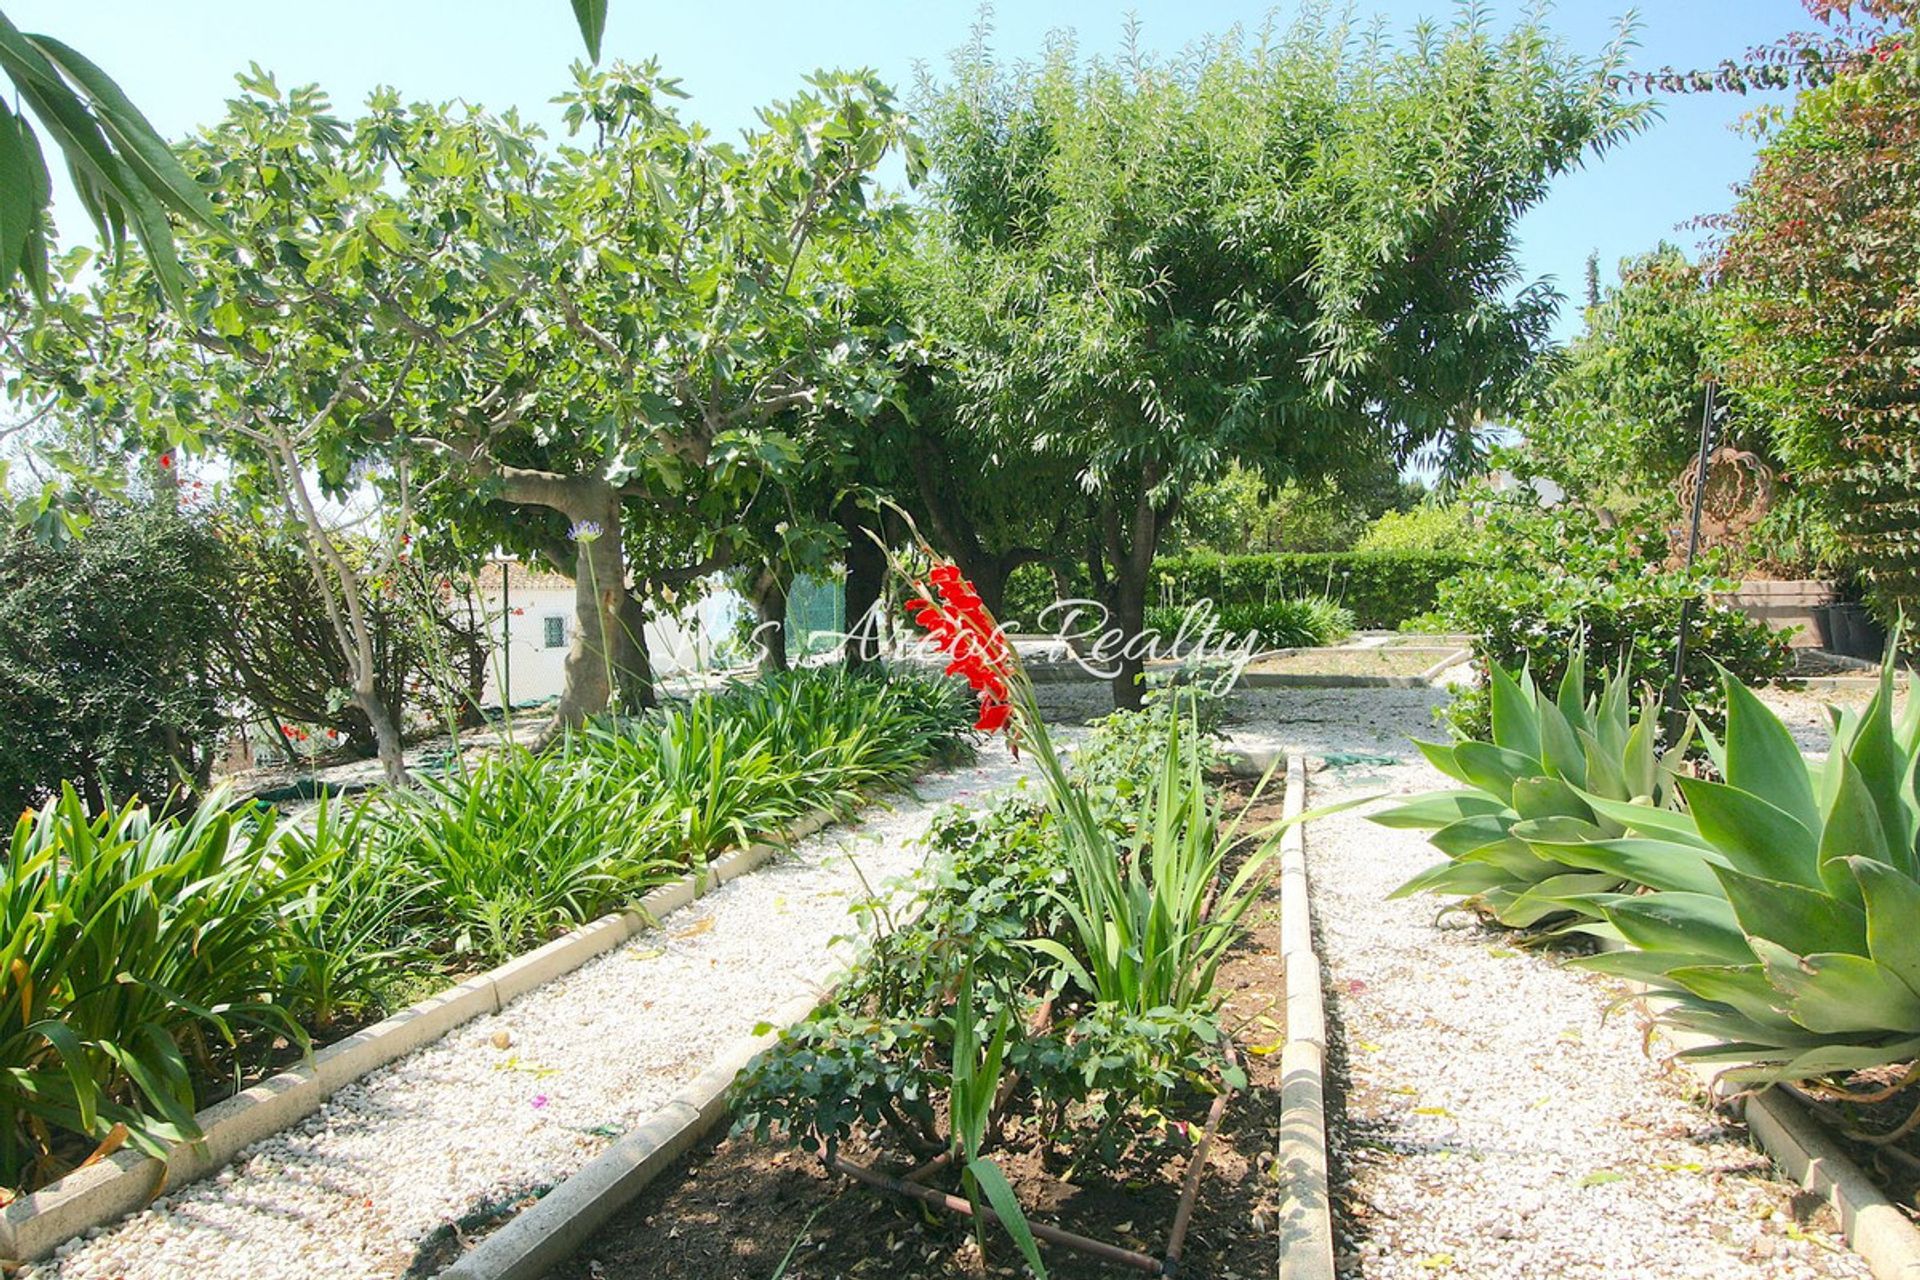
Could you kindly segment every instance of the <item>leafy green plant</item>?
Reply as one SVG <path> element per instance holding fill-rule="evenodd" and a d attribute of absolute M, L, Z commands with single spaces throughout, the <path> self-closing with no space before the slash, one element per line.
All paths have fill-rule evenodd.
<path fill-rule="evenodd" d="M 1133 1014 L 1208 1007 L 1214 974 L 1240 932 L 1238 923 L 1261 889 L 1272 841 L 1253 849 L 1229 878 L 1225 870 L 1239 843 L 1238 820 L 1226 821 L 1210 795 L 1197 754 L 1183 749 L 1183 738 L 1198 731 L 1178 712 L 1164 719 L 1165 736 L 1131 822 L 1132 835 L 1116 844 L 1110 821 L 1052 755 L 1038 720 L 1027 728 L 1040 742 L 1039 752 L 1067 858 L 1069 875 L 1059 897 L 1078 944 L 1073 947 L 1054 939 L 1035 939 L 1028 944 L 1057 962 L 1094 1000 Z"/>
<path fill-rule="evenodd" d="M 1430 499 L 1407 510 L 1389 510 L 1381 514 L 1354 545 L 1355 552 L 1430 552 L 1464 554 L 1471 550 L 1474 534 L 1474 524 L 1470 507 L 1462 502 L 1441 502 Z"/>
<path fill-rule="evenodd" d="M 973 1224 L 983 1259 L 986 1253 L 986 1231 L 979 1199 L 984 1195 L 1038 1280 L 1046 1280 L 1047 1273 L 1025 1214 L 1002 1170 L 985 1154 L 989 1128 L 1001 1097 L 1003 1064 L 1016 1021 L 1008 1004 L 1000 1003 L 990 1024 L 983 1025 L 976 1016 L 973 967 L 966 964 L 954 1006 L 954 1047 L 949 1091 L 951 1151 L 962 1169 L 962 1186 L 973 1209 Z"/>
<path fill-rule="evenodd" d="M 283 913 L 290 944 L 277 985 L 283 999 L 298 1010 L 317 1032 L 325 1032 L 339 1021 L 380 1007 L 397 971 L 421 959 L 424 952 L 405 922 L 417 899 L 432 886 L 406 859 L 406 846 L 399 841 L 371 839 L 372 809 L 331 798 L 323 792 L 317 805 L 296 824 L 285 826 L 276 854 L 280 868 L 305 884 Z"/>
<path fill-rule="evenodd" d="M 1443 586 L 1439 608 L 1451 627 L 1473 633 L 1475 656 L 1481 666 L 1529 667 L 1539 683 L 1556 684 L 1574 652 L 1623 670 L 1632 682 L 1665 689 L 1672 680 L 1682 609 L 1690 611 L 1687 664 L 1677 692 L 1679 701 L 1709 727 L 1718 727 L 1723 716 L 1720 668 L 1753 682 L 1768 680 L 1783 671 L 1788 656 L 1787 639 L 1739 610 L 1715 602 L 1711 593 L 1728 585 L 1705 567 L 1692 572 L 1664 568 L 1665 539 L 1602 527 L 1592 516 L 1570 512 L 1542 513 L 1501 504 L 1489 513 L 1486 545 L 1476 566 Z M 1460 696 L 1445 713 L 1450 725 L 1470 737 L 1485 736 L 1489 709 L 1485 693 Z"/>
<path fill-rule="evenodd" d="M 1564 922 L 1569 915 L 1599 918 L 1600 904 L 1637 882 L 1695 886 L 1675 867 L 1665 867 L 1637 839 L 1627 839 L 1629 817 L 1645 828 L 1681 829 L 1686 820 L 1674 814 L 1676 770 L 1691 742 L 1691 730 L 1663 754 L 1656 749 L 1660 708 L 1650 695 L 1636 707 L 1629 702 L 1630 681 L 1620 672 L 1604 677 L 1597 695 L 1587 691 L 1584 658 L 1577 651 L 1566 665 L 1554 698 L 1539 690 L 1526 668 L 1511 676 L 1497 665 L 1490 668 L 1491 741 L 1461 739 L 1447 744 L 1416 742 L 1428 761 L 1463 787 L 1420 795 L 1372 816 L 1384 826 L 1432 830 L 1431 842 L 1448 858 L 1395 889 L 1393 898 L 1424 892 L 1465 898 L 1511 928 Z"/>
<path fill-rule="evenodd" d="M 1324 597 L 1311 596 L 1260 603 L 1237 604 L 1194 611 L 1184 606 L 1164 606 L 1147 610 L 1147 629 L 1169 643 L 1184 635 L 1191 641 L 1199 640 L 1201 628 L 1211 627 L 1215 636 L 1252 637 L 1257 648 L 1290 648 L 1317 647 L 1345 637 L 1354 627 L 1354 612 Z"/>
<path fill-rule="evenodd" d="M 219 605 L 227 557 L 202 523 L 157 503 L 99 508 L 84 537 L 49 539 L 21 530 L 0 539 L 0 813 L 40 806 L 70 781 L 95 811 L 136 794 L 160 806 L 206 787 L 222 730 L 226 725 L 227 673 L 215 655 L 228 620 Z"/>
<path fill-rule="evenodd" d="M 275 997 L 289 942 L 281 921 L 313 883 L 330 872 L 334 853 L 311 850 L 295 867 L 282 862 L 283 829 L 267 809 L 234 807 L 218 792 L 177 820 L 157 820 L 138 802 L 91 816 L 69 787 L 39 811 L 22 814 L 6 852 L 0 922 L 0 1174 L 10 1186 L 46 1181 L 86 1153 L 63 1134 L 92 1143 L 111 1142 L 117 1128 L 139 1149 L 164 1157 L 169 1142 L 195 1138 L 195 1081 L 238 1053 L 249 1030 L 306 1044 L 295 1010 Z"/>
<path fill-rule="evenodd" d="M 1434 608 L 1441 584 L 1469 567 L 1470 555 L 1458 550 L 1359 550 L 1351 552 L 1225 555 L 1202 551 L 1156 557 L 1152 578 L 1153 598 L 1163 606 L 1179 606 L 1206 598 L 1221 608 L 1263 604 L 1276 599 L 1325 597 L 1354 613 L 1348 627 L 1395 628 L 1404 620 Z M 1059 594 L 1044 566 L 1029 565 L 1009 576 L 1004 608 L 1007 616 L 1035 625 Z M 1070 595 L 1091 596 L 1083 569 L 1069 576 Z"/>
<path fill-rule="evenodd" d="M 1837 714 L 1825 760 L 1803 757 L 1785 724 L 1736 678 L 1725 682 L 1730 713 L 1724 742 L 1708 741 L 1722 781 L 1682 777 L 1685 822 L 1621 814 L 1648 860 L 1674 869 L 1665 882 L 1643 881 L 1651 891 L 1602 903 L 1604 922 L 1584 927 L 1631 948 L 1579 960 L 1581 966 L 1640 979 L 1660 991 L 1662 1020 L 1712 1037 L 1716 1042 L 1687 1056 L 1729 1065 L 1729 1076 L 1746 1081 L 1794 1080 L 1920 1059 L 1920 947 L 1913 924 L 1920 919 L 1920 808 L 1913 783 L 1920 754 L 1920 698 L 1912 697 L 1896 720 L 1890 670 L 1864 712 Z"/>
<path fill-rule="evenodd" d="M 383 792 L 372 810 L 374 845 L 388 845 L 410 873 L 423 888 L 406 915 L 427 937 L 459 954 L 495 963 L 571 924 L 592 918 L 614 905 L 627 888 L 666 871 L 641 852 L 654 829 L 647 821 L 648 806 L 639 789 L 609 786 L 592 768 L 563 759 L 556 764 L 515 746 L 443 779 L 423 779 L 415 789 Z"/>

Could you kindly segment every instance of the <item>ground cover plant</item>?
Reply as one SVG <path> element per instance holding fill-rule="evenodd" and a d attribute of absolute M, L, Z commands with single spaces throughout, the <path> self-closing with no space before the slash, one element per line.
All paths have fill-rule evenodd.
<path fill-rule="evenodd" d="M 94 814 L 72 790 L 21 818 L 8 851 L 1 960 L 8 1034 L 0 1040 L 0 1177 L 9 1188 L 40 1185 L 100 1146 L 128 1141 L 154 1154 L 194 1134 L 194 1107 L 239 1079 L 465 971 L 503 960 L 726 850 L 773 834 L 811 808 L 850 805 L 862 790 L 896 780 L 928 760 L 964 751 L 969 710 L 950 687 L 926 677 L 797 672 L 763 684 L 727 686 L 645 715 L 590 726 L 543 753 L 508 747 L 415 789 L 378 792 L 359 802 L 328 799 L 296 820 L 220 793 L 181 815 L 159 817 L 137 801 Z"/>

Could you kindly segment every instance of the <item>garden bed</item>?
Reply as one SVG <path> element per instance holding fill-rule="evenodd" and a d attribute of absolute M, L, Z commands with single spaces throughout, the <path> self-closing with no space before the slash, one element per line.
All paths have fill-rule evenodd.
<path fill-rule="evenodd" d="M 706 1142 L 599 1232 L 552 1275 L 572 1280 L 659 1276 L 705 1280 L 774 1274 L 791 1250 L 786 1278 L 853 1276 L 920 1278 L 979 1275 L 978 1254 L 962 1218 L 926 1214 L 907 1198 L 859 1186 L 826 1170 L 818 1157 L 741 1134 Z M 1284 1032 L 1285 973 L 1280 958 L 1279 890 L 1276 883 L 1249 912 L 1250 933 L 1220 969 L 1224 1022 L 1238 1030 L 1235 1040 L 1249 1086 L 1230 1100 L 1206 1162 L 1181 1267 L 1206 1275 L 1262 1276 L 1272 1268 L 1280 1206 L 1272 1165 L 1280 1127 L 1280 1053 Z M 1161 1255 L 1210 1099 L 1189 1093 L 1167 1108 L 1168 1122 L 1110 1167 L 1070 1169 L 1030 1107 L 1020 1110 L 996 1156 L 1032 1219 L 1155 1256 Z M 898 1171 L 917 1163 L 885 1141 L 866 1133 L 841 1155 L 855 1164 Z M 1050 1275 L 1073 1280 L 1125 1273 L 1057 1246 L 1042 1246 Z M 1017 1274 L 1017 1251 L 996 1227 L 988 1232 L 990 1274 Z M 1282 794 L 1271 788 L 1248 817 L 1254 823 L 1279 819 Z M 1228 784 L 1229 795 L 1245 797 L 1251 785 Z"/>
<path fill-rule="evenodd" d="M 1365 677 L 1420 677 L 1451 654 L 1465 654 L 1461 648 L 1442 646 L 1361 648 L 1345 647 L 1302 649 L 1274 656 L 1257 659 L 1246 668 L 1248 674 L 1305 674 Z"/>

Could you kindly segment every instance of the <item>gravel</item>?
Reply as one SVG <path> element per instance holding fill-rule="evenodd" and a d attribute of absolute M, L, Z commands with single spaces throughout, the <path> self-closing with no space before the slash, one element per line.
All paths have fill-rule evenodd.
<path fill-rule="evenodd" d="M 1832 706 L 1861 711 L 1873 697 L 1873 686 L 1860 685 L 1840 688 L 1799 688 L 1772 686 L 1760 691 L 1760 698 L 1779 715 L 1803 751 L 1824 755 L 1830 745 L 1831 722 L 1827 709 Z M 1896 683 L 1894 709 L 1896 716 L 1904 710 L 1907 697 L 1907 682 L 1905 676 Z"/>
<path fill-rule="evenodd" d="M 248 1149 L 215 1178 L 194 1183 L 119 1224 L 67 1244 L 53 1262 L 26 1269 L 26 1277 L 266 1280 L 271 1277 L 393 1277 L 407 1270 L 422 1240 L 457 1218 L 567 1177 L 654 1110 L 764 1016 L 798 995 L 825 990 L 861 924 L 849 909 L 872 886 L 896 885 L 918 868 L 924 853 L 915 843 L 936 808 L 950 800 L 973 802 L 1024 773 L 998 742 L 986 745 L 976 765 L 927 775 L 913 789 L 801 842 L 790 855 L 722 887 L 622 947 L 342 1090 L 308 1121 Z"/>
<path fill-rule="evenodd" d="M 1345 1194 L 1336 1196 L 1337 1251 L 1346 1277 L 1590 1278 L 1599 1277 L 1799 1278 L 1868 1276 L 1864 1261 L 1846 1250 L 1824 1208 L 1815 1214 L 1736 1127 L 1699 1101 L 1691 1076 L 1667 1070 L 1643 1050 L 1644 1027 L 1631 1009 L 1608 1011 L 1624 990 L 1609 980 L 1572 971 L 1457 912 L 1440 915 L 1440 899 L 1385 900 L 1395 885 L 1438 859 L 1419 832 L 1389 830 L 1349 813 L 1313 823 L 1306 840 L 1328 983 L 1336 1067 L 1344 1059 L 1345 1104 L 1330 1139 Z M 1368 691 L 1340 691 L 1350 730 L 1322 726 L 1310 754 L 1347 761 L 1337 768 L 1312 760 L 1309 801 L 1314 806 L 1366 791 L 1415 792 L 1449 784 L 1408 745 L 1406 736 L 1434 736 L 1416 701 Z M 1284 722 L 1244 730 L 1301 739 L 1306 735 Z M 1352 758 L 1376 752 L 1401 758 L 1393 765 Z"/>
<path fill-rule="evenodd" d="M 1606 1014 L 1620 988 L 1523 951 L 1457 913 L 1436 920 L 1436 900 L 1385 901 L 1391 888 L 1437 858 L 1421 837 L 1342 815 L 1314 823 L 1307 840 L 1345 1111 L 1335 1110 L 1332 1157 L 1344 1176 L 1335 1223 L 1345 1277 L 1591 1278 L 1598 1277 L 1866 1277 L 1820 1213 L 1805 1221 L 1795 1190 L 1728 1124 L 1642 1050 L 1642 1029 L 1629 1013 Z M 914 843 L 936 807 L 1011 784 L 1024 772 L 994 743 L 977 765 L 923 778 L 915 795 L 804 840 L 791 856 L 727 885 L 604 957 L 344 1090 L 305 1124 L 247 1150 L 231 1167 L 23 1272 L 27 1277 L 392 1277 L 404 1272 L 429 1234 L 471 1211 L 552 1183 L 578 1169 L 782 1001 L 825 987 L 858 925 L 848 909 L 866 890 L 911 875 L 923 856 Z M 1444 784 L 1406 740 L 1433 735 L 1434 690 L 1280 689 L 1242 692 L 1229 728 L 1236 746 L 1295 750 L 1311 757 L 1313 805 L 1360 791 L 1412 792 Z M 1105 685 L 1043 686 L 1051 719 L 1080 720 L 1108 710 Z"/>

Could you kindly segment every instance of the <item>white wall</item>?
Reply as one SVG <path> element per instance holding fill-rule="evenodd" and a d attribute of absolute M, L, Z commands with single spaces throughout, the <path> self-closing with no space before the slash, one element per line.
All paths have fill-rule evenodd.
<path fill-rule="evenodd" d="M 499 705 L 504 661 L 508 689 L 515 705 L 557 697 L 564 686 L 564 664 L 576 633 L 574 592 L 570 584 L 563 588 L 516 588 L 510 595 L 510 612 L 499 620 L 492 634 L 506 639 L 504 654 L 498 642 L 490 659 L 483 700 L 484 705 Z M 649 653 L 657 677 L 710 669 L 715 650 L 730 636 L 743 603 L 735 593 L 721 589 L 691 605 L 684 620 L 661 616 L 650 620 L 645 631 Z M 559 618 L 559 645 L 547 645 L 548 618 Z M 480 604 L 489 614 L 500 614 L 498 590 Z"/>

